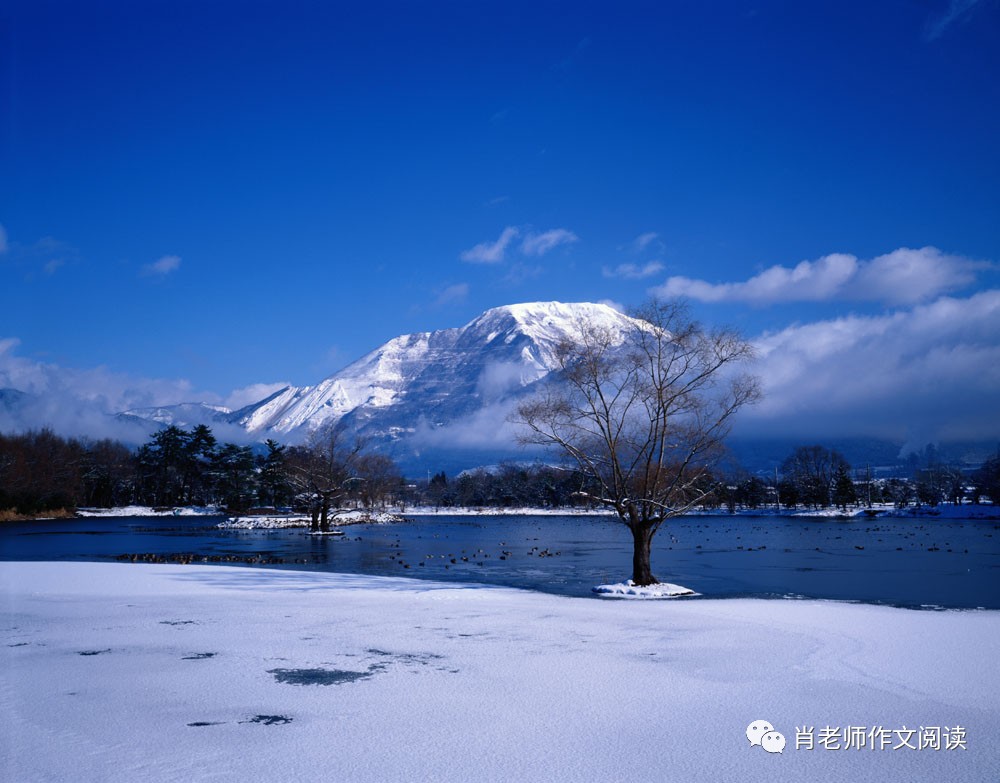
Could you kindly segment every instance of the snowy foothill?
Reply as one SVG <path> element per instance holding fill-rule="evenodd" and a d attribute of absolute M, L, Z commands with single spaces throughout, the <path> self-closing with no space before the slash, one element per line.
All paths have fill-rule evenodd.
<path fill-rule="evenodd" d="M 0 647 L 0 767 L 10 781 L 369 781 L 611 781 L 641 779 L 690 783 L 855 780 L 996 780 L 1000 775 L 1000 679 L 994 656 L 1000 636 L 1000 613 L 992 611 L 915 611 L 876 606 L 800 600 L 601 601 L 493 587 L 332 573 L 224 567 L 90 563 L 2 562 L 0 568 L 3 643 Z M 748 725 L 764 720 L 785 738 L 784 752 L 748 741 Z M 855 747 L 829 742 L 834 728 Z"/>

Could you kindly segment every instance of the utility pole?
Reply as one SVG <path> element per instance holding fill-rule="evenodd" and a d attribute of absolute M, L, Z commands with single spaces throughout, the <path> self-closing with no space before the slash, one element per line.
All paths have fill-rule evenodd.
<path fill-rule="evenodd" d="M 866 477 L 867 501 L 867 506 L 869 509 L 872 507 L 871 494 L 871 470 L 870 463 L 866 465 L 867 476 Z"/>

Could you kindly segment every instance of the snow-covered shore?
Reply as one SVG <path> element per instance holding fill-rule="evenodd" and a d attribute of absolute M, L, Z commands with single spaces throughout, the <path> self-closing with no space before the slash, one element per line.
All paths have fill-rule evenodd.
<path fill-rule="evenodd" d="M 879 504 L 870 509 L 853 507 L 845 511 L 835 507 L 819 509 L 795 508 L 781 508 L 737 509 L 735 516 L 771 516 L 815 518 L 891 517 L 895 518 L 1000 520 L 1000 505 L 988 504 L 942 504 L 935 506 L 910 506 L 899 509 L 890 504 Z M 514 508 L 447 506 L 408 506 L 396 512 L 366 512 L 359 510 L 342 513 L 335 521 L 339 524 L 353 524 L 370 521 L 383 522 L 398 521 L 406 517 L 446 516 L 615 516 L 612 510 L 568 507 L 555 508 L 521 507 Z M 179 507 L 175 509 L 157 509 L 142 505 L 108 509 L 82 508 L 78 510 L 79 516 L 92 517 L 149 516 L 193 516 L 216 515 L 224 513 L 214 507 Z M 265 515 L 232 517 L 239 522 L 231 527 L 277 527 L 300 526 L 309 518 L 305 515 Z M 687 516 L 734 516 L 725 507 L 714 509 L 693 509 Z"/>
<path fill-rule="evenodd" d="M 1000 776 L 1000 673 L 995 665 L 1000 612 L 921 612 L 835 602 L 739 600 L 601 602 L 498 588 L 340 574 L 193 566 L 2 562 L 0 566 L 3 642 L 0 648 L 0 766 L 9 780 L 271 781 L 276 780 L 397 781 L 605 781 L 640 779 L 671 781 L 994 780 Z M 888 730 L 892 746 L 908 735 L 914 748 L 829 750 L 817 740 L 825 727 Z M 744 730 L 757 720 L 768 720 L 788 741 L 781 755 L 750 746 Z M 924 727 L 965 742 L 951 750 L 918 749 L 912 730 Z M 814 749 L 796 748 L 796 729 L 813 727 Z"/>

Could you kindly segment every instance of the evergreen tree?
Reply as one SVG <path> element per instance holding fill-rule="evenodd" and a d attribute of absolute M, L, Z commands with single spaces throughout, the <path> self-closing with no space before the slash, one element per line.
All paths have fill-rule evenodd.
<path fill-rule="evenodd" d="M 277 506 L 287 505 L 291 502 L 292 494 L 291 487 L 287 473 L 288 467 L 286 460 L 286 446 L 280 444 L 271 438 L 264 442 L 268 452 L 260 459 L 258 479 L 258 496 L 262 505 Z"/>
<path fill-rule="evenodd" d="M 243 511 L 250 507 L 256 493 L 255 468 L 254 456 L 251 448 L 238 446 L 227 442 L 215 452 L 213 466 L 216 477 L 216 486 L 217 496 L 230 511 Z"/>
<path fill-rule="evenodd" d="M 857 501 L 857 495 L 854 483 L 850 476 L 850 472 L 845 462 L 837 466 L 837 472 L 834 480 L 833 495 L 833 500 L 834 504 L 840 506 L 842 510 L 846 511 L 848 503 L 854 505 Z"/>

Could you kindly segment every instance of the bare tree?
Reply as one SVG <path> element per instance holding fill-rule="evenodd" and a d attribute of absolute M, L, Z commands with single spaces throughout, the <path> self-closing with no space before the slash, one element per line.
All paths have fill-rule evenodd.
<path fill-rule="evenodd" d="M 818 445 L 797 447 L 789 457 L 782 463 L 781 470 L 784 477 L 795 484 L 801 502 L 818 508 L 828 506 L 831 500 L 831 494 L 839 474 L 850 472 L 850 466 L 846 459 L 837 451 Z"/>
<path fill-rule="evenodd" d="M 683 301 L 653 301 L 620 324 L 579 322 L 579 340 L 561 344 L 555 353 L 562 382 L 548 384 L 548 391 L 519 407 L 515 419 L 527 426 L 522 443 L 556 447 L 598 488 L 581 494 L 614 510 L 633 535 L 633 583 L 642 586 L 658 583 L 650 567 L 650 550 L 654 535 L 666 519 L 685 513 L 712 493 L 711 470 L 722 454 L 722 441 L 729 431 L 732 417 L 741 407 L 759 398 L 758 379 L 739 371 L 741 365 L 753 358 L 752 347 L 733 330 L 707 331 L 692 319 Z"/>
<path fill-rule="evenodd" d="M 377 506 L 384 508 L 394 491 L 398 491 L 402 483 L 402 477 L 396 464 L 390 457 L 380 454 L 362 454 L 356 462 L 357 473 L 359 480 L 356 487 L 358 495 L 365 508 L 372 510 Z"/>
<path fill-rule="evenodd" d="M 352 483 L 358 481 L 357 464 L 364 445 L 361 439 L 350 441 L 345 432 L 336 425 L 318 430 L 311 436 L 306 445 L 290 449 L 286 459 L 289 480 L 301 499 L 308 505 L 312 519 L 311 527 L 313 531 L 329 531 L 329 513 L 348 496 Z"/>

